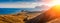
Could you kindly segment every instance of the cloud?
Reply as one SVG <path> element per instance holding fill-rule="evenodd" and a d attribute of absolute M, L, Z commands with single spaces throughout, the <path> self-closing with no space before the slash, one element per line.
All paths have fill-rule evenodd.
<path fill-rule="evenodd" d="M 41 0 L 0 0 L 0 8 L 34 8 L 35 6 L 39 6 L 41 3 L 40 2 Z M 38 3 L 39 2 L 39 3 Z"/>
<path fill-rule="evenodd" d="M 35 8 L 33 7 L 40 5 L 37 3 L 32 2 L 34 3 L 32 3 L 26 2 L 23 2 L 19 3 L 2 3 L 0 4 L 0 8 Z"/>

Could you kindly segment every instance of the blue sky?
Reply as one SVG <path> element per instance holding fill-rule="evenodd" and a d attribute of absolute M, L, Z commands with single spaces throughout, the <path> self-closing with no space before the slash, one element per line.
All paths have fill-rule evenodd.
<path fill-rule="evenodd" d="M 37 2 L 42 0 L 0 0 L 0 2 L 18 2 L 16 1 L 25 2 Z"/>
<path fill-rule="evenodd" d="M 42 1 L 40 0 L 0 0 L 0 8 L 35 8 L 33 7 L 38 6 L 42 3 L 37 3 Z"/>

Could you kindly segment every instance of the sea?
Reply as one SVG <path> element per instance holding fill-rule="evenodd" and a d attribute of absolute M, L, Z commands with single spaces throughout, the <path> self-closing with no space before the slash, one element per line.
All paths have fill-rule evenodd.
<path fill-rule="evenodd" d="M 13 12 L 13 14 L 21 12 L 21 10 L 33 11 L 40 11 L 40 9 L 38 8 L 0 8 L 0 14 L 12 14 Z"/>

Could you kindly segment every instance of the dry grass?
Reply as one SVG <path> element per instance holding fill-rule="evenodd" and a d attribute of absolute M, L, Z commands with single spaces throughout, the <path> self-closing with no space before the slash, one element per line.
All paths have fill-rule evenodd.
<path fill-rule="evenodd" d="M 38 15 L 41 13 L 35 13 L 37 14 L 33 13 L 32 14 L 30 13 L 26 14 L 25 12 L 21 13 L 13 14 L 4 15 L 0 15 L 0 23 L 25 23 L 24 19 L 27 17 L 26 15 L 30 16 L 27 18 L 31 19 L 29 18 L 33 17 L 33 15 L 37 16 Z"/>
<path fill-rule="evenodd" d="M 2 15 L 0 15 L 0 23 L 24 23 L 24 21 L 23 21 L 25 18 L 26 17 L 24 13 L 20 13 L 20 15 L 14 14 Z"/>
<path fill-rule="evenodd" d="M 18 16 L 16 16 L 8 15 L 10 16 L 6 15 L 4 16 L 0 16 L 0 23 L 24 23 L 23 19 L 24 19 L 23 15 L 22 17 Z"/>

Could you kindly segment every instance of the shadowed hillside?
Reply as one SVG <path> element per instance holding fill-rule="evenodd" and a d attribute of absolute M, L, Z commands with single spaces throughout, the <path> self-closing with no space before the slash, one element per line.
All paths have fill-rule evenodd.
<path fill-rule="evenodd" d="M 36 17 L 28 21 L 27 23 L 60 23 L 60 5 L 57 5 L 50 8 L 50 9 Z"/>

